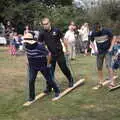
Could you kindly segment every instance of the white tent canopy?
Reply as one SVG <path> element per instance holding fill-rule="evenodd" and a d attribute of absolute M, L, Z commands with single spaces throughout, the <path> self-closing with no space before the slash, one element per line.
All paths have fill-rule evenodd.
<path fill-rule="evenodd" d="M 0 37 L 0 44 L 2 44 L 6 45 L 7 43 L 7 41 L 5 37 Z"/>

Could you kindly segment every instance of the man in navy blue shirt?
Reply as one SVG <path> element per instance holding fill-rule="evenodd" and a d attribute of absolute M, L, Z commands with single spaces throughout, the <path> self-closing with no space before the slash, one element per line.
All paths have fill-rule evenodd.
<path fill-rule="evenodd" d="M 38 72 L 40 71 L 46 80 L 48 84 L 49 85 L 54 89 L 55 93 L 55 97 L 58 97 L 60 92 L 60 91 L 56 83 L 53 79 L 50 66 L 49 67 L 50 56 L 48 51 L 43 44 L 41 44 L 34 40 L 34 38 L 32 34 L 30 33 L 28 33 L 24 35 L 24 41 L 23 41 L 25 45 L 26 54 L 27 54 L 28 65 L 29 81 L 29 101 L 33 101 L 35 98 L 35 80 Z M 45 93 L 47 92 L 45 91 L 44 91 Z"/>
<path fill-rule="evenodd" d="M 114 86 L 115 84 L 113 78 L 112 62 L 112 54 L 111 54 L 114 43 L 115 42 L 113 38 L 113 34 L 112 34 L 111 30 L 103 28 L 102 27 L 100 24 L 101 23 L 96 23 L 94 26 L 94 30 L 92 31 L 91 38 L 92 43 L 95 39 L 97 45 L 97 49 L 99 50 L 95 51 L 97 55 L 97 65 L 98 73 L 99 81 L 97 86 L 95 87 L 94 88 L 94 89 L 98 89 L 102 87 L 103 86 L 102 83 L 104 82 L 103 77 L 103 70 L 102 72 L 103 64 L 103 63 L 105 59 L 107 69 L 108 69 L 109 76 L 111 81 L 110 86 Z M 95 48 L 94 44 L 92 44 L 93 49 L 96 50 L 93 48 Z"/>
<path fill-rule="evenodd" d="M 52 60 L 51 58 L 51 63 L 53 70 L 53 77 L 54 75 L 54 74 L 56 63 L 57 62 L 60 68 L 64 74 L 67 78 L 69 82 L 69 85 L 67 86 L 72 87 L 73 85 L 73 78 L 69 69 L 66 63 L 65 57 L 64 54 L 62 45 L 60 39 L 63 39 L 63 35 L 61 31 L 57 28 L 51 26 L 51 23 L 49 19 L 48 18 L 44 18 L 41 23 L 44 29 L 42 29 L 44 30 L 40 32 L 38 40 L 40 42 L 44 42 L 47 46 L 48 50 L 51 52 Z M 66 49 L 67 47 L 67 43 L 64 42 L 66 41 L 63 41 L 65 45 Z M 50 88 L 50 86 L 48 87 Z M 50 89 L 48 90 L 50 91 Z"/>

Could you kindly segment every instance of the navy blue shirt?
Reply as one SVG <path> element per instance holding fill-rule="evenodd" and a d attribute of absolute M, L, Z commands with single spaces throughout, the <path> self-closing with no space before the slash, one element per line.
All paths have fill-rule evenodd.
<path fill-rule="evenodd" d="M 25 44 L 25 48 L 28 60 L 29 64 L 29 66 L 36 70 L 40 70 L 44 69 L 47 65 L 47 59 L 48 51 L 43 44 L 36 43 L 32 45 L 29 44 Z"/>
<path fill-rule="evenodd" d="M 61 31 L 57 28 L 51 28 L 51 30 L 50 31 L 44 30 L 40 32 L 38 39 L 39 42 L 44 42 L 47 46 L 52 55 L 56 55 L 55 56 L 60 54 L 64 52 L 63 51 L 62 45 L 60 39 L 63 38 L 63 35 Z"/>
<path fill-rule="evenodd" d="M 103 28 L 103 29 L 97 32 L 98 31 L 93 30 L 91 36 L 91 41 L 94 41 L 95 39 L 97 46 L 99 55 L 100 54 L 107 53 L 109 48 L 110 48 L 111 44 L 111 41 L 113 37 L 113 35 L 111 31 L 111 30 Z"/>

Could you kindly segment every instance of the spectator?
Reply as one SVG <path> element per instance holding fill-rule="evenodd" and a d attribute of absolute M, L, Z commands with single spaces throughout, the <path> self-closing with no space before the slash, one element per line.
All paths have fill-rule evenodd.
<path fill-rule="evenodd" d="M 74 30 L 74 25 L 69 25 L 68 31 L 66 32 L 64 38 L 66 41 L 68 47 L 69 57 L 71 60 L 74 60 L 76 55 L 75 46 L 76 42 Z"/>
<path fill-rule="evenodd" d="M 84 54 L 86 57 L 88 50 L 88 40 L 89 30 L 88 23 L 84 23 L 84 24 L 81 28 L 81 29 L 77 31 L 79 31 L 79 35 L 81 35 L 82 42 L 83 46 L 82 44 L 84 50 Z"/>

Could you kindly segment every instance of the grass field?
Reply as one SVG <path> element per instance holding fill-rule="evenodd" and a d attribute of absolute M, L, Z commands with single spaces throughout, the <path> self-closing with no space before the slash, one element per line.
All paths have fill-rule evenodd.
<path fill-rule="evenodd" d="M 73 91 L 69 94 L 60 99 L 59 101 L 53 102 L 51 100 L 54 94 L 52 93 L 51 95 L 47 96 L 42 99 L 35 102 L 35 103 L 28 107 L 23 107 L 22 105 L 25 101 L 27 98 L 27 91 L 26 86 L 27 88 L 26 72 L 26 68 L 25 57 L 23 56 L 17 56 L 17 57 L 9 55 L 6 47 L 0 47 L 0 120 L 120 120 L 120 89 L 117 90 L 112 92 L 109 92 L 107 87 L 105 87 L 101 89 L 96 91 L 92 90 L 92 88 L 97 82 L 97 77 L 95 61 L 95 57 L 93 56 L 94 57 L 89 56 L 85 57 L 81 55 L 77 57 L 76 61 L 72 61 L 71 64 L 72 64 L 72 68 L 75 72 L 74 73 L 79 79 L 79 75 L 83 77 L 87 80 L 83 86 L 79 87 Z M 65 89 L 67 86 L 67 81 L 65 77 L 61 72 L 59 68 L 57 66 L 56 73 L 57 83 L 61 86 L 61 90 Z M 36 94 L 40 92 L 44 89 L 45 85 L 43 78 L 39 72 L 36 83 Z M 106 68 L 105 70 L 104 68 L 105 76 L 107 76 Z M 119 79 L 118 77 L 117 81 L 120 81 Z"/>

